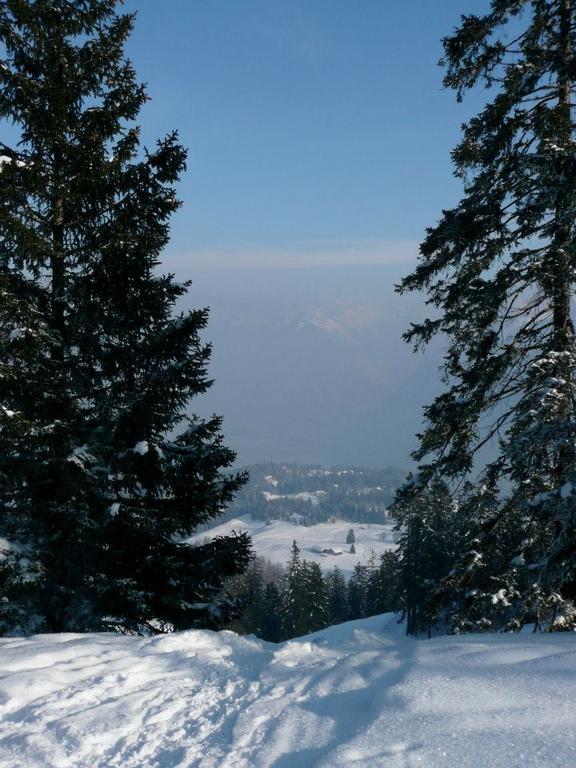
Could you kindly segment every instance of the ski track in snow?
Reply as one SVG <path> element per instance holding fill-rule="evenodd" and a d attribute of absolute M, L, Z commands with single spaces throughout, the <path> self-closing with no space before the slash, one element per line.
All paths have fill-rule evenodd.
<path fill-rule="evenodd" d="M 576 638 L 572 635 L 481 635 L 420 640 L 406 639 L 392 617 L 382 616 L 329 628 L 306 637 L 276 645 L 226 632 L 193 631 L 155 638 L 137 638 L 112 635 L 57 635 L 0 641 L 0 767 L 5 768 L 181 768 L 290 768 L 358 766 L 364 768 L 411 768 L 415 766 L 461 768 L 567 768 L 576 765 Z"/>

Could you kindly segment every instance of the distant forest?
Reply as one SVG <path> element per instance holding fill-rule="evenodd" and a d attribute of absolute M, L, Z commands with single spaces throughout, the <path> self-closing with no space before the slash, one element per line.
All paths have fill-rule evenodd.
<path fill-rule="evenodd" d="M 304 525 L 312 525 L 334 519 L 341 519 L 365 523 L 386 523 L 389 519 L 387 509 L 392 504 L 396 491 L 406 481 L 406 472 L 396 468 L 373 469 L 338 466 L 327 469 L 318 465 L 270 463 L 248 466 L 249 481 L 238 493 L 234 501 L 220 518 L 218 523 L 248 514 L 259 520 L 280 520 L 291 521 Z"/>

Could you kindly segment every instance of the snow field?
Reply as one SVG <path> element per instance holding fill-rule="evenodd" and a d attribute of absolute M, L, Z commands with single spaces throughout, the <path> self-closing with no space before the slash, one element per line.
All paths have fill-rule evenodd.
<path fill-rule="evenodd" d="M 417 640 L 406 638 L 390 615 L 346 623 L 278 646 L 228 632 L 192 631 L 150 639 L 107 635 L 59 635 L 0 640 L 0 767 L 5 768 L 291 768 L 358 766 L 364 768 L 537 768 L 576 766 L 576 638 L 572 635 L 484 635 Z"/>
<path fill-rule="evenodd" d="M 346 576 L 350 576 L 357 563 L 366 563 L 373 551 L 377 557 L 384 552 L 396 549 L 392 532 L 393 525 L 358 523 L 340 520 L 334 523 L 321 523 L 311 526 L 305 526 L 279 520 L 270 520 L 270 526 L 247 515 L 229 521 L 196 536 L 192 540 L 200 541 L 207 537 L 223 536 L 230 535 L 232 531 L 246 532 L 251 536 L 255 553 L 283 566 L 288 562 L 293 541 L 297 542 L 303 559 L 318 562 L 324 570 L 330 570 L 335 566 L 341 569 Z M 322 556 L 319 552 L 314 552 L 314 548 L 338 548 L 343 550 L 343 554 Z M 356 554 L 349 554 L 350 545 L 345 542 L 350 527 L 354 530 Z M 385 542 L 379 537 L 385 535 Z"/>

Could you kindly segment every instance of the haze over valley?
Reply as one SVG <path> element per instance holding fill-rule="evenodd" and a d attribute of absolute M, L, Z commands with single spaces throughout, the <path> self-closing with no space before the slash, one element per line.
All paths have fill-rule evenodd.
<path fill-rule="evenodd" d="M 214 346 L 209 374 L 216 380 L 210 391 L 193 405 L 202 415 L 223 414 L 227 443 L 237 451 L 240 466 L 269 460 L 378 467 L 393 465 L 402 468 L 410 466 L 410 453 L 416 445 L 414 435 L 421 427 L 422 408 L 438 389 L 439 345 L 416 355 L 400 336 L 425 310 L 418 296 L 398 296 L 393 288 L 409 267 L 409 263 L 374 266 L 335 266 L 289 269 L 192 270 L 194 283 L 187 300 L 191 306 L 210 306 L 209 338 Z"/>

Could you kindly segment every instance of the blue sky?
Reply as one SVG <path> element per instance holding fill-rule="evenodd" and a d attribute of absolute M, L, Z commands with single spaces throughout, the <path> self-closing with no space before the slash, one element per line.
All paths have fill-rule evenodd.
<path fill-rule="evenodd" d="M 459 185 L 452 176 L 450 150 L 458 140 L 459 124 L 478 108 L 479 95 L 458 106 L 453 93 L 442 89 L 442 71 L 437 65 L 443 36 L 451 32 L 463 12 L 483 12 L 488 0 L 413 0 L 409 3 L 375 0 L 126 0 L 125 7 L 139 14 L 128 52 L 151 97 L 140 118 L 147 143 L 176 127 L 189 151 L 189 168 L 179 190 L 185 204 L 175 222 L 166 264 L 180 272 L 207 266 L 296 266 L 320 264 L 405 262 L 414 256 L 425 229 L 459 196 Z"/>

